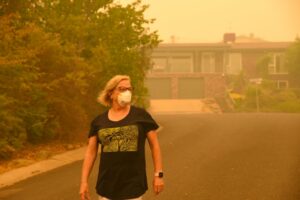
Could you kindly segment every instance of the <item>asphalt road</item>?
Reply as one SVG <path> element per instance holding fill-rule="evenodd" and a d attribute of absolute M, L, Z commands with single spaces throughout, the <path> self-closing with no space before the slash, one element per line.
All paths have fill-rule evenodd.
<path fill-rule="evenodd" d="M 165 176 L 165 191 L 155 198 L 151 190 L 152 168 L 152 161 L 148 150 L 147 154 L 149 185 L 149 190 L 144 197 L 144 200 L 260 200 L 300 200 L 300 114 L 201 114 L 199 115 L 166 115 L 156 116 L 163 129 L 159 136 L 163 157 Z M 0 189 L 0 200 L 77 200 L 78 196 L 81 162 L 77 162 L 31 178 L 6 188 Z M 93 199 L 97 199 L 94 189 L 98 164 L 97 162 L 91 177 L 91 188 Z"/>

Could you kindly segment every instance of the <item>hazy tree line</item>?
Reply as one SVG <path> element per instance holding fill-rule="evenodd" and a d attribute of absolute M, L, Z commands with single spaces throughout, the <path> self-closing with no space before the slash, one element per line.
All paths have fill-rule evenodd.
<path fill-rule="evenodd" d="M 143 85 L 146 70 L 149 66 L 149 60 L 147 52 L 158 44 L 158 36 L 156 32 L 150 32 L 149 27 L 153 20 L 144 19 L 144 12 L 147 8 L 138 0 L 134 3 L 124 6 L 118 4 L 111 0 L 27 0 L 23 1 L 15 0 L 0 0 L 0 151 L 0 157 L 5 157 L 5 152 L 9 149 L 22 147 L 25 143 L 39 143 L 54 140 L 75 140 L 86 133 L 90 120 L 102 109 L 96 102 L 96 98 L 100 89 L 104 86 L 105 82 L 115 74 L 127 74 L 131 76 L 135 91 L 137 103 L 143 104 L 147 92 Z"/>

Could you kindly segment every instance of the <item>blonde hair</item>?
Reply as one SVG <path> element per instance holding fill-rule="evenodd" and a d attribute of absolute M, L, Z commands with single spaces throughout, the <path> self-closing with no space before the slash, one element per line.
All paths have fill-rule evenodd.
<path fill-rule="evenodd" d="M 129 80 L 130 82 L 130 77 L 126 75 L 116 75 L 110 79 L 106 84 L 105 88 L 101 91 L 97 99 L 98 102 L 105 106 L 111 106 L 112 102 L 111 97 L 110 99 L 112 91 L 116 88 L 119 83 L 124 80 Z"/>

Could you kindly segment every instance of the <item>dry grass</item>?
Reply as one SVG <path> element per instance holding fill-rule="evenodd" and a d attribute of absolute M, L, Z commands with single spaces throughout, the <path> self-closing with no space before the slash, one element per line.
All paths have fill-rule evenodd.
<path fill-rule="evenodd" d="M 64 152 L 82 147 L 85 144 L 81 143 L 61 143 L 53 142 L 51 143 L 35 145 L 27 145 L 22 149 L 18 151 L 13 155 L 11 159 L 7 160 L 0 160 L 0 174 L 20 167 L 27 166 L 36 162 L 47 159 L 53 156 Z"/>

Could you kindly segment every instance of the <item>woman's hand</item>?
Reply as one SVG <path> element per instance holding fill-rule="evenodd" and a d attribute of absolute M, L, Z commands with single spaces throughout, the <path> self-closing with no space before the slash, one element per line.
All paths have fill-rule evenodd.
<path fill-rule="evenodd" d="M 153 180 L 153 189 L 155 194 L 157 195 L 161 192 L 163 191 L 164 186 L 164 182 L 162 178 L 158 177 L 155 176 Z"/>
<path fill-rule="evenodd" d="M 87 182 L 83 182 L 82 184 L 81 182 L 80 190 L 79 195 L 80 193 L 80 200 L 90 200 L 89 187 Z"/>

